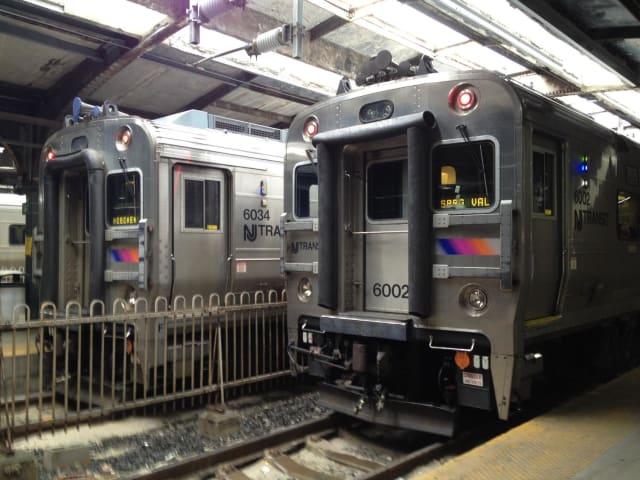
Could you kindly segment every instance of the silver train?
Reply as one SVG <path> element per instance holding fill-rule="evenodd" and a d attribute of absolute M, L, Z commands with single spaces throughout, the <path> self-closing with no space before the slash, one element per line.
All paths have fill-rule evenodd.
<path fill-rule="evenodd" d="M 346 92 L 299 113 L 289 130 L 285 166 L 282 267 L 287 275 L 289 353 L 313 375 L 322 378 L 322 402 L 336 409 L 372 421 L 453 436 L 462 406 L 494 411 L 506 420 L 512 407 L 530 396 L 532 379 L 542 371 L 544 347 L 571 333 L 606 324 L 628 343 L 638 336 L 637 313 L 640 306 L 640 147 L 578 113 L 504 79 L 483 71 L 454 74 L 432 73 L 396 79 Z M 585 344 L 578 356 L 586 363 L 598 355 Z M 370 76 L 394 76 L 390 69 Z"/>
<path fill-rule="evenodd" d="M 24 271 L 25 259 L 25 239 L 26 223 L 22 205 L 26 201 L 24 196 L 20 195 L 5 193 L 0 193 L 0 270 L 5 271 Z"/>
<path fill-rule="evenodd" d="M 47 140 L 41 156 L 39 222 L 34 237 L 34 275 L 39 284 L 41 302 L 53 302 L 61 313 L 69 301 L 78 302 L 86 316 L 93 299 L 104 302 L 106 313 L 133 311 L 136 299 L 145 298 L 151 306 L 157 297 L 165 297 L 170 305 L 176 296 L 184 296 L 188 303 L 193 295 L 223 294 L 228 291 L 253 291 L 283 288 L 283 279 L 279 269 L 279 218 L 282 211 L 282 184 L 285 131 L 214 116 L 200 111 L 190 111 L 151 121 L 121 113 L 115 104 L 107 102 L 101 107 L 91 107 L 76 100 L 73 116 L 67 117 L 66 126 Z"/>

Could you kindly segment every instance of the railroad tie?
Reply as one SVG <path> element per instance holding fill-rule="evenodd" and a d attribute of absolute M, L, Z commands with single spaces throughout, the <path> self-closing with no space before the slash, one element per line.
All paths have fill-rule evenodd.
<path fill-rule="evenodd" d="M 276 450 L 270 450 L 265 453 L 265 459 L 272 465 L 282 472 L 289 476 L 298 480 L 339 480 L 339 479 L 318 471 L 309 468 L 296 462 L 288 456 Z"/>
<path fill-rule="evenodd" d="M 328 441 L 316 437 L 307 438 L 306 446 L 308 449 L 329 459 L 337 463 L 358 469 L 365 472 L 371 472 L 383 468 L 384 464 L 362 458 L 335 450 Z"/>

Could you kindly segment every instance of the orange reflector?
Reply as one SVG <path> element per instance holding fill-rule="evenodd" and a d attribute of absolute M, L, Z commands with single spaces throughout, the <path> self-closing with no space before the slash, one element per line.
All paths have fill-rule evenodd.
<path fill-rule="evenodd" d="M 461 351 L 457 351 L 454 358 L 455 364 L 462 370 L 463 370 L 470 366 L 471 362 L 470 355 L 466 352 Z"/>
<path fill-rule="evenodd" d="M 126 345 L 127 354 L 132 354 L 133 350 L 133 343 L 131 340 L 127 340 Z"/>

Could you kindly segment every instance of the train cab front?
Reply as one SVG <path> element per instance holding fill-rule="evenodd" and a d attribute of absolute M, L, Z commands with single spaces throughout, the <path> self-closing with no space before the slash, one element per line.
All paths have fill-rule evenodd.
<path fill-rule="evenodd" d="M 502 148 L 513 149 L 514 130 L 489 134 L 486 123 L 477 118 L 479 86 L 460 87 L 456 80 L 422 87 L 433 90 L 428 109 L 413 102 L 416 84 L 378 91 L 350 94 L 318 108 L 290 129 L 291 139 L 301 130 L 301 137 L 316 148 L 297 148 L 290 139 L 289 148 L 294 222 L 284 226 L 284 270 L 288 272 L 289 334 L 293 336 L 290 351 L 308 358 L 308 372 L 323 379 L 322 402 L 331 408 L 378 423 L 421 430 L 453 436 L 460 407 L 497 410 L 503 419 L 508 413 L 514 347 L 513 322 L 517 300 L 512 291 L 511 264 L 513 191 L 500 187 L 502 167 L 508 167 L 509 157 L 499 155 Z M 317 214 L 317 238 L 304 229 L 305 217 Z M 482 90 L 504 96 L 506 92 L 488 81 Z M 500 374 L 508 379 L 495 388 L 495 377 Z M 512 113 L 499 110 L 496 117 L 511 118 Z M 341 118 L 333 124 L 334 112 L 340 110 Z M 506 399 L 498 406 L 496 398 Z M 316 223 L 308 221 L 311 231 Z"/>
<path fill-rule="evenodd" d="M 150 159 L 150 147 L 144 131 L 133 118 L 120 114 L 114 104 L 105 103 L 98 113 L 87 114 L 86 120 L 68 121 L 66 127 L 52 135 L 48 140 L 41 158 L 41 199 L 38 229 L 41 239 L 34 243 L 35 271 L 39 277 L 41 302 L 49 302 L 45 314 L 56 307 L 58 320 L 69 320 L 115 312 L 131 311 L 140 290 L 139 279 L 141 261 L 146 256 L 140 246 L 146 246 L 146 230 L 141 230 L 143 177 L 147 173 L 142 165 Z M 131 326 L 94 324 L 91 332 L 88 323 L 82 326 L 72 322 L 68 326 L 57 328 L 56 352 L 61 358 L 67 355 L 72 365 L 77 357 L 85 374 L 92 358 L 101 356 L 107 363 L 108 352 L 101 355 L 97 352 L 103 349 L 100 339 L 117 346 L 116 350 L 129 350 L 125 338 L 132 340 Z M 94 361 L 96 369 L 100 362 Z M 113 370 L 122 370 L 117 365 Z"/>

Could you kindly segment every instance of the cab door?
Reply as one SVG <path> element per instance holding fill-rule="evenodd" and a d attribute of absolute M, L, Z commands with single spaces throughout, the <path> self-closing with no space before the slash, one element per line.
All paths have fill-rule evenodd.
<path fill-rule="evenodd" d="M 90 241 L 88 216 L 87 175 L 81 169 L 67 171 L 63 174 L 59 197 L 59 266 L 59 294 L 58 305 L 63 305 L 72 300 L 86 305 L 93 299 L 89 298 L 89 249 Z"/>
<path fill-rule="evenodd" d="M 177 164 L 174 168 L 173 189 L 173 236 L 174 274 L 173 295 L 185 295 L 187 299 L 196 294 L 224 293 L 228 287 L 230 278 L 229 263 L 229 252 L 227 208 L 227 188 L 224 172 L 218 169 Z"/>
<path fill-rule="evenodd" d="M 391 150 L 366 152 L 365 157 L 365 170 L 364 229 L 364 259 L 365 310 L 384 312 L 403 313 L 408 312 L 408 223 L 407 219 L 408 203 L 408 186 L 406 149 L 399 148 Z"/>
<path fill-rule="evenodd" d="M 531 199 L 532 203 L 531 218 L 531 268 L 532 272 L 529 298 L 526 319 L 533 319 L 556 313 L 556 306 L 562 271 L 562 246 L 561 223 L 562 219 L 561 198 L 561 178 L 560 147 L 558 143 L 545 137 L 534 135 L 531 156 Z"/>

